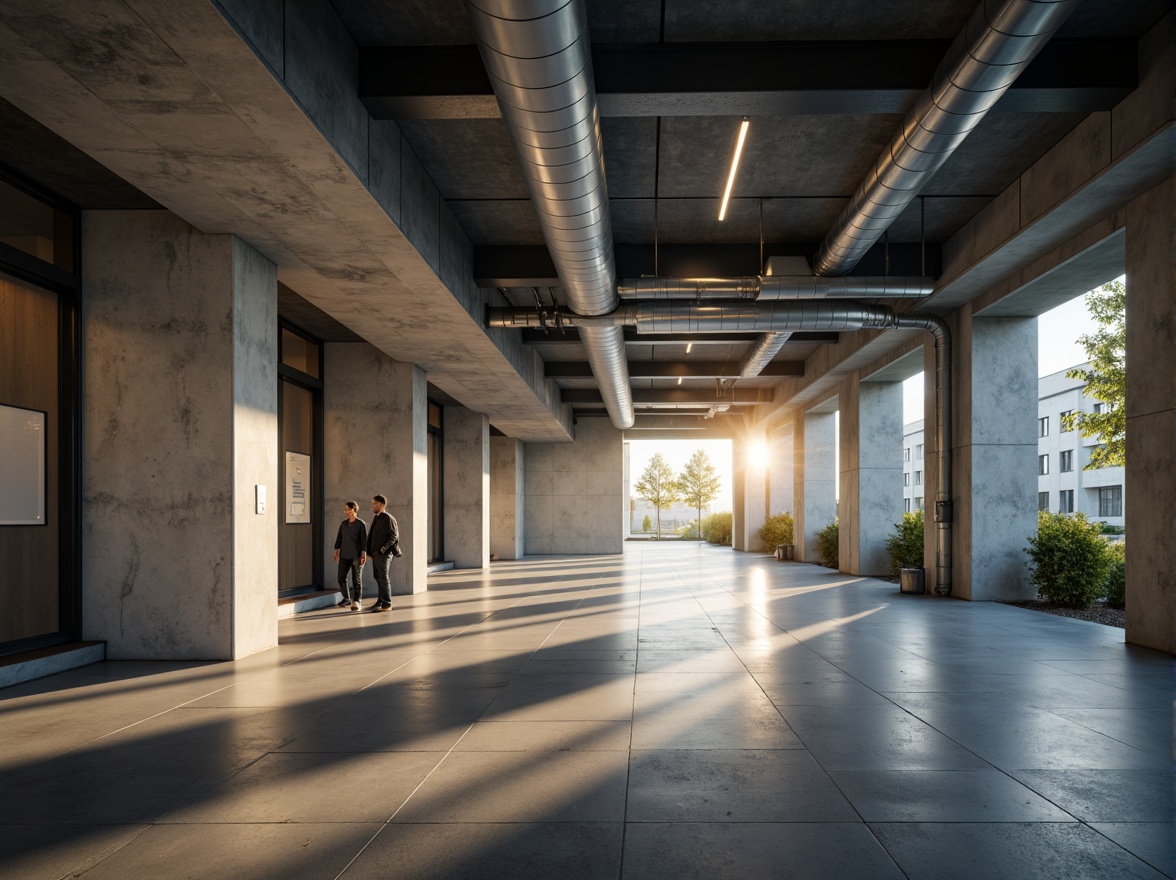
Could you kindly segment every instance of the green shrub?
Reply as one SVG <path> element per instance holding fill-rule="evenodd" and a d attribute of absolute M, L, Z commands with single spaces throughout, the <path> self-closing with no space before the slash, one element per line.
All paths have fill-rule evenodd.
<path fill-rule="evenodd" d="M 1108 554 L 1111 560 L 1110 567 L 1105 581 L 1103 590 L 1107 605 L 1112 608 L 1123 609 L 1125 605 L 1125 545 L 1121 542 L 1109 543 Z"/>
<path fill-rule="evenodd" d="M 682 538 L 690 540 L 700 540 L 698 521 L 696 520 L 677 528 L 677 534 Z"/>
<path fill-rule="evenodd" d="M 818 550 L 822 558 L 822 564 L 833 569 L 839 568 L 839 522 L 836 518 L 817 533 Z"/>
<path fill-rule="evenodd" d="M 1125 528 L 1122 526 L 1114 525 L 1101 521 L 1096 523 L 1100 530 L 1101 534 L 1106 535 L 1121 535 L 1125 534 Z"/>
<path fill-rule="evenodd" d="M 731 512 L 713 514 L 703 519 L 702 524 L 702 531 L 703 539 L 709 543 L 730 546 L 732 542 L 733 520 Z"/>
<path fill-rule="evenodd" d="M 647 534 L 651 531 L 652 525 L 652 521 L 649 515 L 645 515 L 642 522 L 642 531 Z"/>
<path fill-rule="evenodd" d="M 902 568 L 924 568 L 924 512 L 920 510 L 913 513 L 904 513 L 902 521 L 896 525 L 894 534 L 888 539 L 886 544 L 891 563 L 892 571 L 897 575 Z"/>
<path fill-rule="evenodd" d="M 759 536 L 765 548 L 769 551 L 774 551 L 777 546 L 794 544 L 794 520 L 791 512 L 786 512 L 768 516 L 759 530 Z"/>
<path fill-rule="evenodd" d="M 1030 538 L 1025 552 L 1029 555 L 1032 579 L 1041 598 L 1069 607 L 1086 608 L 1101 595 L 1112 560 L 1106 540 L 1100 536 L 1098 525 L 1088 521 L 1082 512 L 1072 516 L 1041 511 L 1038 518 L 1038 533 Z"/>

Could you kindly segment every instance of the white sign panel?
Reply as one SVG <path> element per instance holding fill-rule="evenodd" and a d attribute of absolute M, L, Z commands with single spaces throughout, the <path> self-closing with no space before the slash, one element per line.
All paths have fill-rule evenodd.
<path fill-rule="evenodd" d="M 0 525 L 46 525 L 45 501 L 46 479 L 46 437 L 45 414 L 39 411 L 0 405 Z"/>
<path fill-rule="evenodd" d="M 286 505 L 285 520 L 286 524 L 310 523 L 310 493 L 311 459 L 309 455 L 286 451 Z"/>

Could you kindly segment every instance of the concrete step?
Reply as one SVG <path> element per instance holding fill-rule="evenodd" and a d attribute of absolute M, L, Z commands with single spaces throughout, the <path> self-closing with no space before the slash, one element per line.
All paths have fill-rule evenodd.
<path fill-rule="evenodd" d="M 6 687 L 105 660 L 105 641 L 79 641 L 0 657 L 0 688 Z"/>
<path fill-rule="evenodd" d="M 341 593 L 337 590 L 324 590 L 282 598 L 278 602 L 278 619 L 288 618 L 300 613 L 332 607 L 341 599 Z"/>

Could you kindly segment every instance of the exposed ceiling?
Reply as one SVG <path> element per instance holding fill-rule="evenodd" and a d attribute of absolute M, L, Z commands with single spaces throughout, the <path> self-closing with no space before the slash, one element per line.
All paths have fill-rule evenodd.
<path fill-rule="evenodd" d="M 757 275 L 768 256 L 811 256 L 892 135 L 977 3 L 973 0 L 791 0 L 787 3 L 687 0 L 585 0 L 593 56 L 618 276 Z M 393 119 L 474 247 L 473 274 L 481 287 L 499 288 L 494 305 L 560 304 L 564 301 L 508 135 L 480 61 L 463 0 L 330 0 L 359 51 L 354 83 L 372 119 Z M 942 245 L 1090 113 L 1111 108 L 1137 85 L 1136 40 L 1169 11 L 1169 0 L 1083 0 L 1043 51 L 854 270 L 856 274 L 937 275 Z M 759 378 L 734 380 L 734 373 L 756 336 L 643 337 L 626 330 L 625 345 L 638 414 L 703 414 L 719 401 L 736 413 L 765 399 L 836 334 L 794 334 Z M 157 202 L 1 99 L 0 162 L 23 171 L 83 208 L 155 208 Z M 522 331 L 577 415 L 601 415 L 605 412 L 575 330 Z M 323 325 L 322 338 L 352 338 L 352 332 L 286 290 L 282 314 Z M 741 118 L 750 118 L 750 130 L 726 221 L 716 216 Z"/>
<path fill-rule="evenodd" d="M 804 0 L 782 4 L 689 0 L 586 0 L 619 275 L 757 275 L 770 255 L 811 255 L 887 143 L 975 6 L 974 0 L 875 2 L 868 0 Z M 562 292 L 544 260 L 543 239 L 461 0 L 334 0 L 335 7 L 360 49 L 360 94 L 374 118 L 394 118 L 476 248 L 475 271 L 481 284 L 500 288 L 502 305 L 564 304 Z M 1135 86 L 1135 40 L 1168 11 L 1166 2 L 1084 1 L 1030 68 L 953 155 L 855 272 L 937 275 L 939 247 L 1091 112 L 1108 109 Z M 626 346 L 638 414 L 702 413 L 715 401 L 770 399 L 777 375 L 734 381 L 730 376 L 757 337 L 722 337 L 688 346 L 686 338 L 655 341 L 629 334 Z M 552 330 L 527 334 L 578 414 L 604 413 L 575 333 Z M 726 221 L 716 219 L 741 118 L 752 120 Z M 823 342 L 799 334 L 784 345 L 772 364 L 779 370 L 803 370 L 803 362 Z M 658 362 L 681 367 L 676 376 L 640 375 Z"/>

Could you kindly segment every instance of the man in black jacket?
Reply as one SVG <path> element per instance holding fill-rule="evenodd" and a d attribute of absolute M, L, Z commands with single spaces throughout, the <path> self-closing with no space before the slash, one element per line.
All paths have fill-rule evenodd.
<path fill-rule="evenodd" d="M 353 501 L 346 501 L 344 509 L 346 518 L 341 522 L 335 543 L 334 559 L 338 564 L 338 580 L 342 598 L 338 605 L 355 611 L 359 610 L 362 597 L 362 569 L 366 561 L 368 537 L 366 523 L 358 517 L 358 504 Z M 348 583 L 351 579 L 351 589 L 349 596 Z"/>
<path fill-rule="evenodd" d="M 386 510 L 387 500 L 384 495 L 377 494 L 372 498 L 371 507 L 374 515 L 372 525 L 368 535 L 367 550 L 373 561 L 373 571 L 377 584 L 378 595 L 376 603 L 371 606 L 370 611 L 375 612 L 390 611 L 391 604 L 390 566 L 398 540 L 398 528 L 395 519 Z"/>

